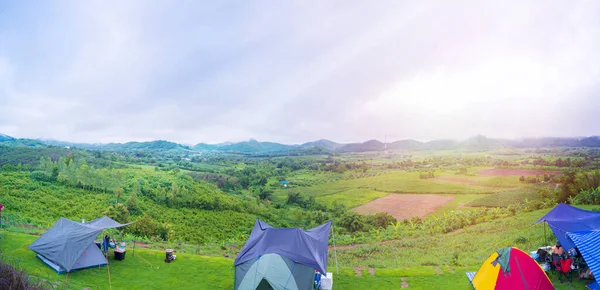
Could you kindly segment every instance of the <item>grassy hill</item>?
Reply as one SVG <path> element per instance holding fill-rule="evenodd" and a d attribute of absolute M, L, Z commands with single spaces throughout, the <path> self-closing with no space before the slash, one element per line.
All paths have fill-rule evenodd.
<path fill-rule="evenodd" d="M 546 213 L 547 209 L 494 220 L 445 234 L 401 238 L 387 242 L 358 245 L 346 247 L 338 247 L 339 275 L 336 271 L 333 252 L 329 251 L 329 271 L 334 273 L 334 289 L 399 289 L 402 282 L 406 283 L 410 289 L 472 289 L 464 273 L 468 271 L 476 271 L 487 257 L 494 251 L 502 247 L 515 246 L 528 252 L 546 244 L 551 244 L 556 241 L 549 232 L 545 242 L 543 225 L 536 225 L 532 223 Z M 163 289 L 167 288 L 190 289 L 231 289 L 233 284 L 233 257 L 228 258 L 200 256 L 192 253 L 179 253 L 177 260 L 170 264 L 163 263 L 164 252 L 137 248 L 133 251 L 130 244 L 125 261 L 120 262 L 110 259 L 110 283 L 107 267 L 96 268 L 79 271 L 67 275 L 58 275 L 36 258 L 34 253 L 25 247 L 37 237 L 20 233 L 1 231 L 2 241 L 0 245 L 3 260 L 22 267 L 29 273 L 41 279 L 45 279 L 64 289 L 108 289 L 111 282 L 114 289 Z M 560 283 L 555 275 L 551 276 L 556 289 L 585 289 L 585 284 L 590 282 L 574 279 L 573 283 Z"/>

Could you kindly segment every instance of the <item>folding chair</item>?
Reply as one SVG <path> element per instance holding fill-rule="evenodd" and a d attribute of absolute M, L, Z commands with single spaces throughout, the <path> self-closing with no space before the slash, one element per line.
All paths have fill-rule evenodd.
<path fill-rule="evenodd" d="M 572 274 L 571 265 L 573 262 L 573 258 L 569 258 L 565 259 L 555 259 L 554 261 L 554 265 L 558 273 L 559 277 L 559 281 L 562 283 L 564 281 L 562 280 L 563 276 L 570 282 L 572 282 Z"/>

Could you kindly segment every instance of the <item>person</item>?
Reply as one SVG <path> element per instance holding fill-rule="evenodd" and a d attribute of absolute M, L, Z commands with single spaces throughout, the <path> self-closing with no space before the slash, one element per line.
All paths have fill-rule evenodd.
<path fill-rule="evenodd" d="M 552 254 L 557 254 L 555 255 L 563 256 L 565 252 L 564 249 L 560 243 L 561 242 L 557 242 L 555 246 L 552 247 Z"/>

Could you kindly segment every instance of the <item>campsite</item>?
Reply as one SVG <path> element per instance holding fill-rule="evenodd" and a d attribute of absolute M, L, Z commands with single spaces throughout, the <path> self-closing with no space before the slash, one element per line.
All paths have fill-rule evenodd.
<path fill-rule="evenodd" d="M 396 163 L 389 163 L 389 159 L 361 153 L 347 153 L 339 156 L 287 157 L 261 158 L 224 155 L 203 161 L 220 166 L 220 171 L 192 168 L 188 162 L 173 162 L 168 154 L 157 152 L 150 156 L 163 158 L 165 164 L 153 167 L 143 166 L 145 161 L 130 159 L 127 150 L 111 155 L 101 152 L 44 148 L 32 151 L 24 147 L 5 147 L 5 158 L 13 158 L 15 150 L 35 158 L 12 160 L 0 167 L 0 196 L 4 205 L 1 248 L 3 260 L 26 272 L 32 280 L 61 289 L 146 289 L 175 283 L 183 288 L 218 289 L 234 289 L 235 274 L 234 261 L 251 237 L 253 225 L 260 219 L 277 228 L 310 229 L 333 220 L 327 243 L 327 272 L 332 273 L 334 289 L 353 289 L 359 285 L 373 289 L 431 289 L 436 287 L 458 289 L 472 289 L 467 273 L 477 272 L 493 252 L 513 246 L 529 254 L 541 247 L 554 245 L 557 240 L 551 227 L 537 222 L 557 204 L 564 189 L 588 186 L 589 190 L 563 201 L 588 210 L 597 210 L 597 189 L 587 181 L 597 180 L 596 163 L 581 163 L 577 172 L 572 172 L 550 160 L 562 151 L 554 150 L 539 156 L 548 164 L 541 166 L 523 165 L 540 159 L 523 150 L 518 157 L 499 155 L 489 150 L 489 158 L 481 158 L 481 152 L 456 156 L 446 153 L 435 159 L 402 159 Z M 115 260 L 112 252 L 108 250 L 108 266 L 101 265 L 59 274 L 36 256 L 34 242 L 63 218 L 75 227 L 88 229 L 80 220 L 92 221 L 105 215 L 114 219 L 116 224 L 129 224 L 121 228 L 100 230 L 126 243 L 127 253 L 122 261 Z M 550 271 L 548 277 L 557 289 L 584 289 L 592 280 L 574 280 L 561 283 L 558 275 Z M 52 175 L 53 167 L 58 169 L 57 181 L 41 179 L 32 172 Z M 178 259 L 165 264 L 165 249 L 176 249 Z M 55 150 L 62 154 L 74 154 L 72 160 L 61 157 L 55 160 L 44 157 Z M 85 164 L 120 164 L 111 168 L 85 168 Z M 230 185 L 221 181 L 228 175 L 239 184 Z M 96 183 L 109 176 L 113 178 L 113 184 Z M 595 151 L 576 151 L 593 156 L 587 160 L 596 160 Z M 331 167 L 329 160 L 338 160 L 343 166 Z M 434 177 L 422 178 L 422 171 L 433 172 Z M 251 185 L 254 178 L 264 178 L 264 183 Z M 498 165 L 504 160 L 512 160 L 508 167 Z M 464 165 L 447 167 L 443 164 L 456 164 L 458 159 Z M 288 182 L 284 187 L 280 182 L 282 174 Z M 521 181 L 519 174 L 533 174 Z M 116 161 L 107 161 L 109 157 L 122 156 Z M 424 171 L 422 163 L 434 164 Z M 318 162 L 320 169 L 311 167 L 312 162 Z M 509 167 L 517 174 L 505 174 Z M 90 235 L 96 235 L 99 229 L 93 228 Z M 185 193 L 194 191 L 195 199 Z M 369 205 L 368 213 L 360 209 Z M 99 242 L 102 233 L 93 238 Z M 220 202 L 212 201 L 217 195 Z"/>
<path fill-rule="evenodd" d="M 102 0 L 0 1 L 0 290 L 411 290 L 600 290 L 600 1 L 544 0 L 313 1 L 167 0 Z"/>

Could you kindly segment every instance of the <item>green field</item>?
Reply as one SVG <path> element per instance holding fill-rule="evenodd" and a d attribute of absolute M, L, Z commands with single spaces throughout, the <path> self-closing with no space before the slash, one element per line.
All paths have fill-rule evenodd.
<path fill-rule="evenodd" d="M 377 176 L 370 176 L 362 178 L 346 179 L 335 181 L 308 187 L 300 187 L 280 188 L 276 190 L 276 195 L 280 197 L 285 196 L 288 190 L 296 190 L 308 195 L 317 196 L 315 197 L 330 195 L 356 189 L 370 189 L 374 191 L 393 193 L 436 193 L 459 194 L 470 194 L 491 193 L 501 191 L 503 188 L 494 188 L 455 182 L 450 182 L 434 179 L 421 179 L 418 172 L 395 171 L 377 173 Z M 454 174 L 445 172 L 436 172 L 436 176 L 454 176 Z M 472 178 L 475 183 L 478 179 Z M 469 178 L 464 176 L 460 178 Z"/>
<path fill-rule="evenodd" d="M 344 204 L 348 208 L 353 208 L 360 205 L 367 203 L 375 199 L 388 195 L 390 193 L 376 191 L 369 189 L 361 188 L 356 189 L 352 189 L 345 191 L 329 195 L 321 196 L 317 197 L 317 201 L 331 206 L 336 203 L 339 204 Z"/>
<path fill-rule="evenodd" d="M 550 233 L 544 241 L 543 226 L 532 224 L 548 210 L 542 210 L 480 224 L 446 234 L 439 234 L 431 236 L 408 237 L 383 243 L 378 243 L 338 248 L 339 274 L 336 272 L 333 251 L 329 252 L 329 271 L 334 273 L 334 284 L 336 289 L 399 289 L 402 281 L 406 282 L 410 289 L 472 289 L 464 273 L 468 271 L 476 271 L 484 260 L 494 251 L 502 247 L 515 246 L 527 252 L 545 244 L 551 244 L 555 241 Z M 164 252 L 137 248 L 134 252 L 129 249 L 125 261 L 115 261 L 110 258 L 110 283 L 108 278 L 108 267 L 96 268 L 73 272 L 68 275 L 58 275 L 36 258 L 34 253 L 25 247 L 37 237 L 20 233 L 3 231 L 0 247 L 4 260 L 23 268 L 33 275 L 58 284 L 61 289 L 110 289 L 110 284 L 115 289 L 166 289 L 175 286 L 182 289 L 231 289 L 233 285 L 233 262 L 232 258 L 198 256 L 194 254 L 180 253 L 177 260 L 169 264 L 163 262 Z M 585 284 L 590 282 L 576 280 L 571 284 L 558 282 L 556 276 L 550 275 L 557 289 L 585 289 Z M 370 267 L 374 273 L 369 272 L 368 268 L 356 268 L 359 266 Z M 361 277 L 357 276 L 357 271 L 361 272 Z"/>

